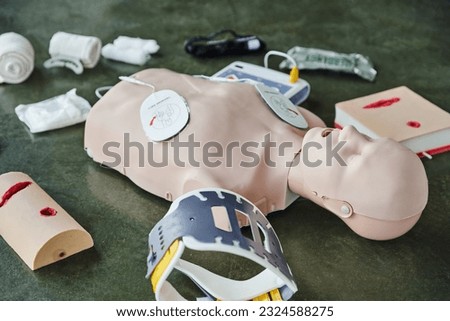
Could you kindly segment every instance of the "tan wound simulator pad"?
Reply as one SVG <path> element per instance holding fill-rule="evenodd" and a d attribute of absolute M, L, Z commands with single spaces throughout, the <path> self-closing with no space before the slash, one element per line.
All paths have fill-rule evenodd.
<path fill-rule="evenodd" d="M 93 240 L 90 234 L 80 225 L 35 182 L 26 174 L 18 172 L 11 172 L 0 175 L 0 234 L 3 238 L 32 270 L 40 268 L 63 259 L 93 246 Z"/>

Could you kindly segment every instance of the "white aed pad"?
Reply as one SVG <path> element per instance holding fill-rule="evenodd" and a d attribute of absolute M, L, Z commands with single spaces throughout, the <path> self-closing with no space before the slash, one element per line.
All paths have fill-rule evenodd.
<path fill-rule="evenodd" d="M 267 86 L 261 83 L 257 83 L 255 87 L 263 99 L 270 108 L 274 111 L 277 116 L 286 122 L 295 127 L 302 129 L 308 129 L 308 124 L 304 118 L 293 103 L 288 98 L 283 95 L 275 88 Z"/>
<path fill-rule="evenodd" d="M 239 61 L 236 61 L 227 66 L 216 73 L 212 77 L 224 78 L 234 80 L 244 80 L 246 79 L 262 83 L 270 87 L 276 88 L 282 94 L 292 101 L 293 105 L 298 105 L 306 100 L 310 92 L 310 84 L 303 79 L 298 79 L 295 83 L 291 83 L 289 75 L 283 72 L 282 72 L 256 65 Z"/>
<path fill-rule="evenodd" d="M 140 113 L 141 123 L 147 137 L 153 141 L 164 141 L 176 135 L 185 127 L 189 120 L 189 109 L 185 99 L 174 91 L 170 90 L 161 90 L 153 93 L 145 99 L 141 106 Z"/>

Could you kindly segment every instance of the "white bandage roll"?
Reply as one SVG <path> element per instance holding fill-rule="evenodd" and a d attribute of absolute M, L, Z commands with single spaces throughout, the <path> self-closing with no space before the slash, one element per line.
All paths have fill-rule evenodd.
<path fill-rule="evenodd" d="M 94 68 L 98 62 L 100 57 L 102 44 L 100 39 L 96 37 L 80 35 L 63 32 L 57 32 L 51 38 L 49 46 L 49 53 L 52 58 L 46 61 L 43 65 L 47 68 L 58 66 L 70 67 L 70 65 L 65 65 L 64 63 L 68 61 L 80 62 L 84 68 Z M 62 64 L 58 64 L 58 60 L 62 60 Z"/>
<path fill-rule="evenodd" d="M 26 38 L 19 34 L 12 32 L 1 34 L 0 37 L 0 83 L 18 84 L 26 80 L 32 72 L 34 68 L 34 61 L 35 55 L 34 50 L 30 42 Z"/>
<path fill-rule="evenodd" d="M 143 50 L 145 52 L 149 54 L 153 54 L 157 52 L 160 48 L 160 46 L 158 45 L 156 40 L 150 39 L 146 39 L 136 38 L 125 36 L 119 36 L 113 42 L 114 46 L 119 47 L 117 48 L 125 49 L 130 48 Z"/>
<path fill-rule="evenodd" d="M 102 49 L 102 56 L 106 58 L 131 64 L 139 65 L 143 65 L 150 59 L 150 55 L 143 51 L 143 50 L 131 48 L 127 49 L 120 48 L 112 44 L 106 44 Z"/>

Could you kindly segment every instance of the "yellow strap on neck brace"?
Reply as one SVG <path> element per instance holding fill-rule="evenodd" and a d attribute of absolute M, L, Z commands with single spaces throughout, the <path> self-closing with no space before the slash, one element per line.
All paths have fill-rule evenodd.
<path fill-rule="evenodd" d="M 156 287 L 162 276 L 165 271 L 175 255 L 178 249 L 179 245 L 179 240 L 176 240 L 171 244 L 161 260 L 156 266 L 153 272 L 150 277 L 150 279 L 153 291 L 156 292 Z M 258 296 L 251 300 L 253 301 L 283 301 L 280 293 L 278 289 L 273 289 L 273 290 Z"/>
<path fill-rule="evenodd" d="M 259 296 L 251 300 L 253 301 L 283 301 L 283 300 L 280 293 L 278 289 L 275 289 L 263 294 Z"/>
<path fill-rule="evenodd" d="M 161 278 L 162 275 L 167 268 L 174 256 L 177 251 L 179 244 L 179 240 L 175 240 L 170 246 L 166 253 L 164 255 L 161 260 L 156 266 L 153 272 L 150 277 L 150 279 L 152 286 L 153 291 L 156 292 L 156 288 L 158 283 Z"/>

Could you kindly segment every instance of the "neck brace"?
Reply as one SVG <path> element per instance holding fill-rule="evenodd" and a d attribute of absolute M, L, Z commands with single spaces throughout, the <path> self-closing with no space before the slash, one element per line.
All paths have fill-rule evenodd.
<path fill-rule="evenodd" d="M 208 300 L 288 300 L 297 290 L 290 268 L 286 262 L 277 236 L 270 224 L 261 212 L 251 203 L 237 194 L 226 190 L 218 189 L 199 189 L 186 194 L 174 201 L 167 214 L 153 229 L 149 235 L 148 277 L 151 281 L 157 300 L 187 300 L 166 280 L 173 270 L 178 270 L 188 276 L 205 294 Z M 265 270 L 250 279 L 241 281 L 233 280 L 213 273 L 202 267 L 180 258 L 186 248 L 197 251 L 217 251 L 245 257 L 261 265 Z M 244 215 L 248 218 L 253 236 L 253 240 L 242 235 L 236 214 Z"/>

